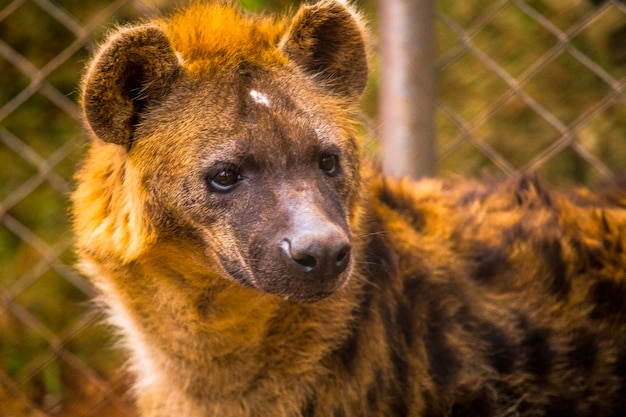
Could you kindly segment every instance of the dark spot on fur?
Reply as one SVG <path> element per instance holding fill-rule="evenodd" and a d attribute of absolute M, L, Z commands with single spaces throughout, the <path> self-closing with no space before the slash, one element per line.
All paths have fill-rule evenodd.
<path fill-rule="evenodd" d="M 368 415 L 377 415 L 379 412 L 379 397 L 380 399 L 379 393 L 383 388 L 383 384 L 382 371 L 378 370 L 376 373 L 373 384 L 368 388 L 366 395 L 367 405 L 367 409 Z"/>
<path fill-rule="evenodd" d="M 552 280 L 549 289 L 551 294 L 559 298 L 564 298 L 569 293 L 571 285 L 566 276 L 566 269 L 567 267 L 562 256 L 562 245 L 558 240 L 554 239 L 553 240 L 545 241 L 541 243 L 539 250 L 545 261 Z"/>
<path fill-rule="evenodd" d="M 596 247 L 591 247 L 577 238 L 572 238 L 569 242 L 574 250 L 577 252 L 582 262 L 580 262 L 581 268 L 577 271 L 580 273 L 584 273 L 590 270 L 600 270 L 604 267 L 605 259 L 605 253 Z"/>
<path fill-rule="evenodd" d="M 421 275 L 419 278 L 415 278 L 405 281 L 402 289 L 402 293 L 396 297 L 397 301 L 397 305 L 395 315 L 396 326 L 406 347 L 411 351 L 415 343 L 415 338 L 418 332 L 417 327 L 418 322 L 416 309 L 418 304 L 418 299 L 422 293 L 423 281 Z"/>
<path fill-rule="evenodd" d="M 425 275 L 426 274 L 422 273 L 418 275 L 405 280 L 403 288 L 403 294 L 407 301 L 410 305 L 415 306 L 418 301 L 420 297 L 424 292 L 424 283 L 426 279 Z"/>
<path fill-rule="evenodd" d="M 315 416 L 315 412 L 317 405 L 317 400 L 314 396 L 306 403 L 302 410 L 302 417 L 313 417 Z"/>
<path fill-rule="evenodd" d="M 376 296 L 374 280 L 378 281 L 383 280 L 390 280 L 392 276 L 396 273 L 397 267 L 395 258 L 383 236 L 377 234 L 373 234 L 369 237 L 369 241 L 364 250 L 364 260 L 362 264 L 363 272 L 365 279 L 361 289 L 359 304 L 353 312 L 350 325 L 351 332 L 344 343 L 335 351 L 348 373 L 353 374 L 355 361 L 358 346 L 358 330 L 361 326 L 361 322 L 367 318 L 372 312 L 372 306 L 375 295 Z M 386 316 L 383 317 L 383 322 L 389 334 L 393 334 L 393 329 L 396 327 L 388 310 L 386 310 Z"/>
<path fill-rule="evenodd" d="M 573 398 L 568 398 L 560 397 L 558 398 L 551 399 L 550 403 L 546 406 L 546 410 L 545 415 L 552 417 L 574 417 L 579 415 L 577 411 L 576 402 Z"/>
<path fill-rule="evenodd" d="M 363 319 L 371 313 L 371 308 L 375 294 L 375 286 L 371 280 L 367 279 L 364 282 L 361 288 L 361 292 L 359 295 L 359 303 L 353 314 L 353 321 L 357 322 Z"/>
<path fill-rule="evenodd" d="M 595 305 L 591 313 L 591 318 L 599 320 L 604 319 L 610 316 L 621 315 L 626 314 L 626 288 L 624 283 L 620 282 L 616 282 L 609 279 L 601 278 L 592 286 L 590 293 L 590 301 Z"/>
<path fill-rule="evenodd" d="M 396 379 L 393 379 L 401 386 L 403 390 L 409 389 L 409 375 L 410 369 L 408 361 L 400 354 L 393 349 L 391 356 L 394 372 Z"/>
<path fill-rule="evenodd" d="M 349 336 L 340 348 L 336 352 L 341 362 L 346 370 L 349 374 L 353 374 L 355 370 L 354 366 L 356 362 L 358 346 L 358 335 L 355 327 L 352 325 L 351 331 Z"/>
<path fill-rule="evenodd" d="M 518 222 L 512 226 L 503 230 L 502 235 L 502 241 L 506 244 L 517 241 L 524 240 L 528 239 L 529 232 L 525 227 L 523 222 Z"/>
<path fill-rule="evenodd" d="M 617 356 L 617 359 L 614 367 L 615 371 L 615 375 L 620 377 L 626 383 L 626 347 L 622 346 Z M 626 394 L 624 397 L 626 398 Z"/>
<path fill-rule="evenodd" d="M 466 191 L 462 194 L 458 200 L 458 204 L 462 206 L 466 206 L 474 203 L 478 201 L 482 202 L 489 193 L 485 190 L 473 188 Z"/>
<path fill-rule="evenodd" d="M 549 342 L 549 330 L 544 328 L 529 328 L 525 335 L 521 345 L 526 354 L 525 370 L 531 374 L 537 377 L 539 381 L 545 382 L 551 370 L 555 354 Z"/>
<path fill-rule="evenodd" d="M 405 300 L 399 299 L 397 303 L 396 320 L 398 328 L 406 345 L 409 349 L 413 346 L 415 334 L 416 333 L 415 326 L 416 320 L 414 312 L 410 305 Z"/>
<path fill-rule="evenodd" d="M 508 262 L 506 253 L 501 248 L 491 247 L 479 244 L 470 244 L 470 257 L 474 262 L 475 266 L 471 273 L 471 277 L 477 282 L 483 284 L 489 284 L 493 282 L 494 278 L 504 271 L 508 270 L 510 266 Z"/>
<path fill-rule="evenodd" d="M 391 400 L 391 407 L 398 412 L 393 415 L 407 415 L 401 410 L 408 410 L 408 404 L 411 400 L 410 381 L 409 374 L 411 371 L 407 357 L 407 350 L 406 345 L 403 340 L 399 340 L 401 335 L 397 332 L 399 325 L 397 320 L 387 306 L 381 304 L 380 309 L 380 314 L 385 330 L 386 343 L 389 351 L 393 375 L 391 379 L 395 382 L 389 386 L 389 393 Z"/>
<path fill-rule="evenodd" d="M 207 291 L 200 295 L 196 301 L 196 307 L 199 317 L 205 317 L 209 314 L 210 306 L 213 300 L 212 293 Z"/>
<path fill-rule="evenodd" d="M 424 408 L 421 417 L 444 417 L 448 413 L 448 409 L 444 412 L 436 399 L 432 393 L 426 391 L 422 391 L 421 395 L 423 399 L 424 404 Z"/>
<path fill-rule="evenodd" d="M 622 411 L 626 409 L 626 347 L 622 346 L 621 347 L 617 355 L 617 359 L 614 366 L 614 375 L 618 377 L 620 381 L 619 387 L 617 387 L 614 397 L 615 404 L 614 409 Z"/>
<path fill-rule="evenodd" d="M 509 339 L 504 331 L 491 322 L 484 321 L 479 328 L 479 333 L 481 337 L 487 344 L 487 358 L 491 366 L 498 372 L 502 374 L 509 373 L 513 371 L 516 361 L 516 350 L 514 345 Z"/>
<path fill-rule="evenodd" d="M 389 347 L 395 347 L 397 344 L 395 329 L 395 325 L 393 317 L 387 305 L 381 304 L 379 307 L 379 313 L 385 332 L 386 342 Z"/>
<path fill-rule="evenodd" d="M 537 178 L 524 176 L 519 180 L 515 194 L 519 205 L 526 205 L 531 204 L 537 201 L 546 207 L 550 207 L 552 204 L 551 198 L 547 190 L 542 185 Z"/>
<path fill-rule="evenodd" d="M 513 369 L 517 360 L 517 350 L 515 346 L 504 331 L 494 323 L 489 321 L 478 318 L 470 312 L 467 307 L 462 307 L 455 316 L 454 321 L 462 325 L 463 329 L 469 333 L 477 336 L 485 343 L 486 347 L 485 355 L 491 367 L 501 374 L 510 373 Z"/>
<path fill-rule="evenodd" d="M 389 352 L 391 364 L 391 370 L 393 375 L 390 379 L 394 382 L 388 386 L 389 402 L 391 409 L 393 410 L 392 415 L 408 415 L 409 405 L 412 399 L 410 387 L 409 373 L 412 372 L 407 359 L 406 345 L 398 338 L 396 317 L 394 317 L 391 310 L 385 305 L 380 305 L 380 316 L 382 320 L 385 331 L 385 339 Z"/>
<path fill-rule="evenodd" d="M 397 211 L 406 221 L 412 225 L 415 230 L 419 231 L 423 229 L 425 225 L 425 221 L 419 210 L 414 204 L 413 200 L 400 193 L 392 193 L 388 186 L 384 185 L 380 190 L 379 197 L 381 202 L 391 209 Z"/>
<path fill-rule="evenodd" d="M 345 411 L 342 409 L 338 409 L 340 410 L 336 410 L 333 414 L 334 417 L 347 417 Z"/>
<path fill-rule="evenodd" d="M 494 402 L 486 389 L 481 389 L 479 392 L 469 395 L 461 402 L 457 402 L 453 407 L 450 416 L 453 417 L 489 417 L 495 415 Z"/>
<path fill-rule="evenodd" d="M 445 391 L 450 388 L 455 381 L 461 366 L 460 360 L 457 356 L 456 353 L 450 346 L 446 339 L 445 332 L 439 323 L 428 323 L 425 341 L 425 345 L 428 357 L 428 370 L 439 390 Z"/>
<path fill-rule="evenodd" d="M 587 329 L 580 328 L 575 330 L 567 355 L 569 361 L 573 366 L 589 372 L 591 371 L 595 364 L 598 356 L 598 344 L 594 335 Z"/>
<path fill-rule="evenodd" d="M 374 286 L 371 281 L 365 281 L 362 287 L 359 304 L 352 314 L 349 325 L 350 332 L 344 343 L 335 352 L 339 358 L 344 367 L 349 374 L 353 374 L 355 370 L 354 367 L 356 362 L 358 347 L 358 335 L 361 324 L 371 313 L 371 305 L 373 301 L 374 293 Z"/>
<path fill-rule="evenodd" d="M 364 275 L 369 278 L 371 282 L 381 281 L 383 277 L 388 280 L 397 274 L 397 260 L 395 254 L 391 251 L 391 246 L 386 240 L 383 234 L 374 234 L 369 235 L 369 241 L 364 249 L 363 268 Z"/>
<path fill-rule="evenodd" d="M 391 388 L 391 393 L 390 407 L 394 416 L 405 416 L 409 414 L 410 404 L 412 400 L 409 377 L 410 368 L 408 362 L 401 357 L 398 353 L 392 351 L 391 358 L 395 377 L 393 386 Z"/>

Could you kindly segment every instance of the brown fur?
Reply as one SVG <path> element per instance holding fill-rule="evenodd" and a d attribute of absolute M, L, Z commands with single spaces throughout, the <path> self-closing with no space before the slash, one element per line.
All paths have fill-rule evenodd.
<path fill-rule="evenodd" d="M 342 1 L 325 0 L 314 6 L 303 6 L 292 19 L 244 16 L 232 6 L 196 4 L 170 18 L 118 30 L 109 37 L 89 66 L 83 85 L 83 108 L 94 141 L 78 175 L 78 187 L 74 195 L 74 222 L 82 269 L 93 281 L 130 354 L 139 408 L 143 416 L 300 417 L 357 416 L 617 416 L 626 406 L 626 187 L 613 187 L 600 194 L 582 191 L 566 195 L 545 190 L 536 181 L 524 179 L 514 183 L 480 183 L 427 180 L 416 183 L 385 178 L 362 162 L 351 116 L 367 80 L 366 35 L 358 15 Z"/>

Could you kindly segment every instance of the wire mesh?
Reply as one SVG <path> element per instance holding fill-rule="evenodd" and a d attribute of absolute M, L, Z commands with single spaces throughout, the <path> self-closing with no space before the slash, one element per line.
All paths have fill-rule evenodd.
<path fill-rule="evenodd" d="M 96 3 L 16 0 L 0 4 L 0 152 L 0 335 L 0 415 L 13 417 L 57 415 L 72 416 L 132 416 L 134 411 L 125 393 L 128 387 L 126 374 L 114 370 L 121 367 L 121 362 L 109 347 L 112 343 L 99 323 L 101 319 L 85 301 L 94 296 L 91 286 L 73 268 L 72 242 L 67 211 L 72 173 L 82 151 L 84 139 L 80 132 L 80 114 L 76 99 L 76 84 L 92 43 L 110 22 L 130 19 L 146 13 L 146 6 L 140 2 L 125 0 Z"/>
<path fill-rule="evenodd" d="M 87 302 L 94 294 L 88 282 L 73 270 L 72 240 L 67 213 L 72 174 L 84 149 L 76 93 L 78 77 L 94 43 L 112 22 L 124 22 L 153 12 L 160 4 L 154 0 L 125 0 L 84 2 L 80 0 L 0 0 L 0 205 L 0 416 L 133 416 L 133 408 L 127 393 L 129 382 L 118 354 L 110 346 L 114 343 Z M 437 0 L 435 22 L 438 34 L 437 137 L 440 175 L 475 175 L 493 172 L 513 176 L 533 170 L 553 182 L 589 183 L 609 179 L 624 168 L 626 157 L 626 100 L 624 95 L 626 52 L 626 6 L 621 1 L 549 0 L 476 0 L 460 2 Z M 375 136 L 378 124 L 376 112 L 369 110 L 365 126 Z"/>
<path fill-rule="evenodd" d="M 488 0 L 464 3 L 463 7 L 439 9 L 437 16 L 441 46 L 438 67 L 440 93 L 438 106 L 440 143 L 439 154 L 444 166 L 465 174 L 492 167 L 509 175 L 537 171 L 552 181 L 588 183 L 609 179 L 624 169 L 626 158 L 623 116 L 624 108 L 624 57 L 620 50 L 626 43 L 626 6 L 620 1 L 557 1 Z"/>

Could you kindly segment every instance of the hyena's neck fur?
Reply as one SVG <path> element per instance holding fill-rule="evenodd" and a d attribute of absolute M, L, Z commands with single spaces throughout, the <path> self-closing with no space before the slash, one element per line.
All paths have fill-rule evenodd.
<path fill-rule="evenodd" d="M 339 348 L 349 333 L 350 317 L 359 301 L 348 287 L 331 298 L 314 304 L 299 304 L 243 287 L 213 273 L 191 267 L 193 261 L 185 250 L 173 243 L 145 252 L 140 259 L 114 272 L 90 271 L 104 277 L 99 289 L 106 299 L 110 322 L 120 330 L 125 348 L 131 352 L 129 367 L 135 375 L 140 408 L 152 410 L 146 416 L 160 416 L 159 410 L 179 410 L 178 415 L 252 416 L 256 415 L 297 416 L 307 399 L 308 394 L 331 369 L 318 366 L 332 353 Z M 199 299 L 190 299 L 189 294 L 193 292 L 187 287 L 193 282 L 213 282 Z M 168 259 L 180 259 L 181 265 L 159 265 L 158 259 L 163 257 L 168 252 Z M 173 257 L 171 253 L 181 250 L 181 257 Z M 127 294 L 143 294 L 130 298 Z M 190 397 L 198 400 L 195 406 Z"/>
<path fill-rule="evenodd" d="M 351 410 L 362 407 L 365 400 L 367 387 L 393 380 L 393 363 L 389 362 L 390 346 L 377 340 L 386 325 L 378 315 L 370 313 L 384 308 L 384 298 L 403 291 L 394 271 L 397 255 L 386 250 L 379 236 L 368 229 L 377 230 L 382 225 L 367 211 L 356 216 L 353 231 L 355 238 L 355 271 L 346 287 L 330 298 L 311 304 L 294 303 L 241 286 L 221 276 L 221 270 L 217 265 L 211 271 L 210 262 L 196 245 L 182 240 L 153 240 L 131 261 L 121 263 L 113 261 L 117 256 L 106 257 L 106 249 L 98 248 L 92 253 L 83 253 L 82 270 L 94 278 L 112 325 L 119 330 L 124 348 L 130 352 L 129 369 L 135 376 L 138 404 L 144 415 L 158 417 L 165 409 L 169 415 L 214 415 L 238 417 L 269 415 L 280 417 L 299 416 L 314 403 L 319 416 L 330 415 L 338 409 Z M 126 217 L 104 217 L 104 223 L 112 223 L 107 230 L 113 234 L 126 227 Z M 98 202 L 106 193 L 98 193 L 82 203 L 91 202 L 95 210 L 113 202 Z M 192 299 L 189 295 L 198 293 L 195 284 L 207 288 L 200 298 Z M 367 357 L 355 350 L 358 344 L 368 348 Z M 388 278 L 378 283 L 372 281 L 381 273 Z M 360 223 L 371 226 L 361 231 Z M 383 295 L 371 297 L 379 289 Z M 116 207 L 108 207 L 113 216 Z M 104 171 L 117 168 L 109 166 Z"/>
<path fill-rule="evenodd" d="M 140 408 L 148 411 L 146 416 L 160 416 L 159 410 L 179 410 L 178 415 L 198 416 L 202 415 L 239 416 L 253 415 L 262 404 L 273 411 L 267 415 L 283 416 L 294 415 L 320 375 L 319 362 L 341 343 L 349 325 L 348 318 L 357 300 L 348 286 L 331 299 L 308 305 L 287 302 L 278 297 L 240 286 L 221 276 L 222 270 L 208 259 L 196 242 L 156 238 L 144 211 L 149 198 L 123 154 L 117 147 L 95 143 L 90 152 L 101 154 L 102 158 L 93 158 L 101 166 L 92 165 L 78 174 L 81 183 L 74 196 L 76 205 L 75 224 L 79 232 L 83 272 L 93 277 L 112 325 L 119 329 L 124 347 L 130 352 L 129 368 L 135 375 Z M 193 409 L 194 404 L 187 399 L 196 397 L 215 410 Z M 101 226 L 82 234 L 82 227 L 97 217 Z M 206 288 L 200 297 L 189 298 L 199 292 L 195 286 Z M 272 392 L 263 392 L 261 386 L 272 386 Z M 265 384 L 260 378 L 261 373 L 264 380 L 280 381 Z M 246 401 L 242 400 L 241 392 L 247 392 Z M 97 247 L 91 242 L 102 242 Z"/>

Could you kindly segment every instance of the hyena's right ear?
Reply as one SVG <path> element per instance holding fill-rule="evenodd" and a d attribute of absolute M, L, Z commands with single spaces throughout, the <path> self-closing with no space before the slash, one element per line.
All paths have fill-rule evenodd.
<path fill-rule="evenodd" d="M 130 148 L 135 128 L 146 105 L 165 96 L 179 71 L 178 60 L 162 30 L 154 26 L 141 26 L 123 30 L 113 35 L 92 61 L 82 85 L 82 105 L 87 123 L 96 136 L 104 141 L 118 144 Z"/>

